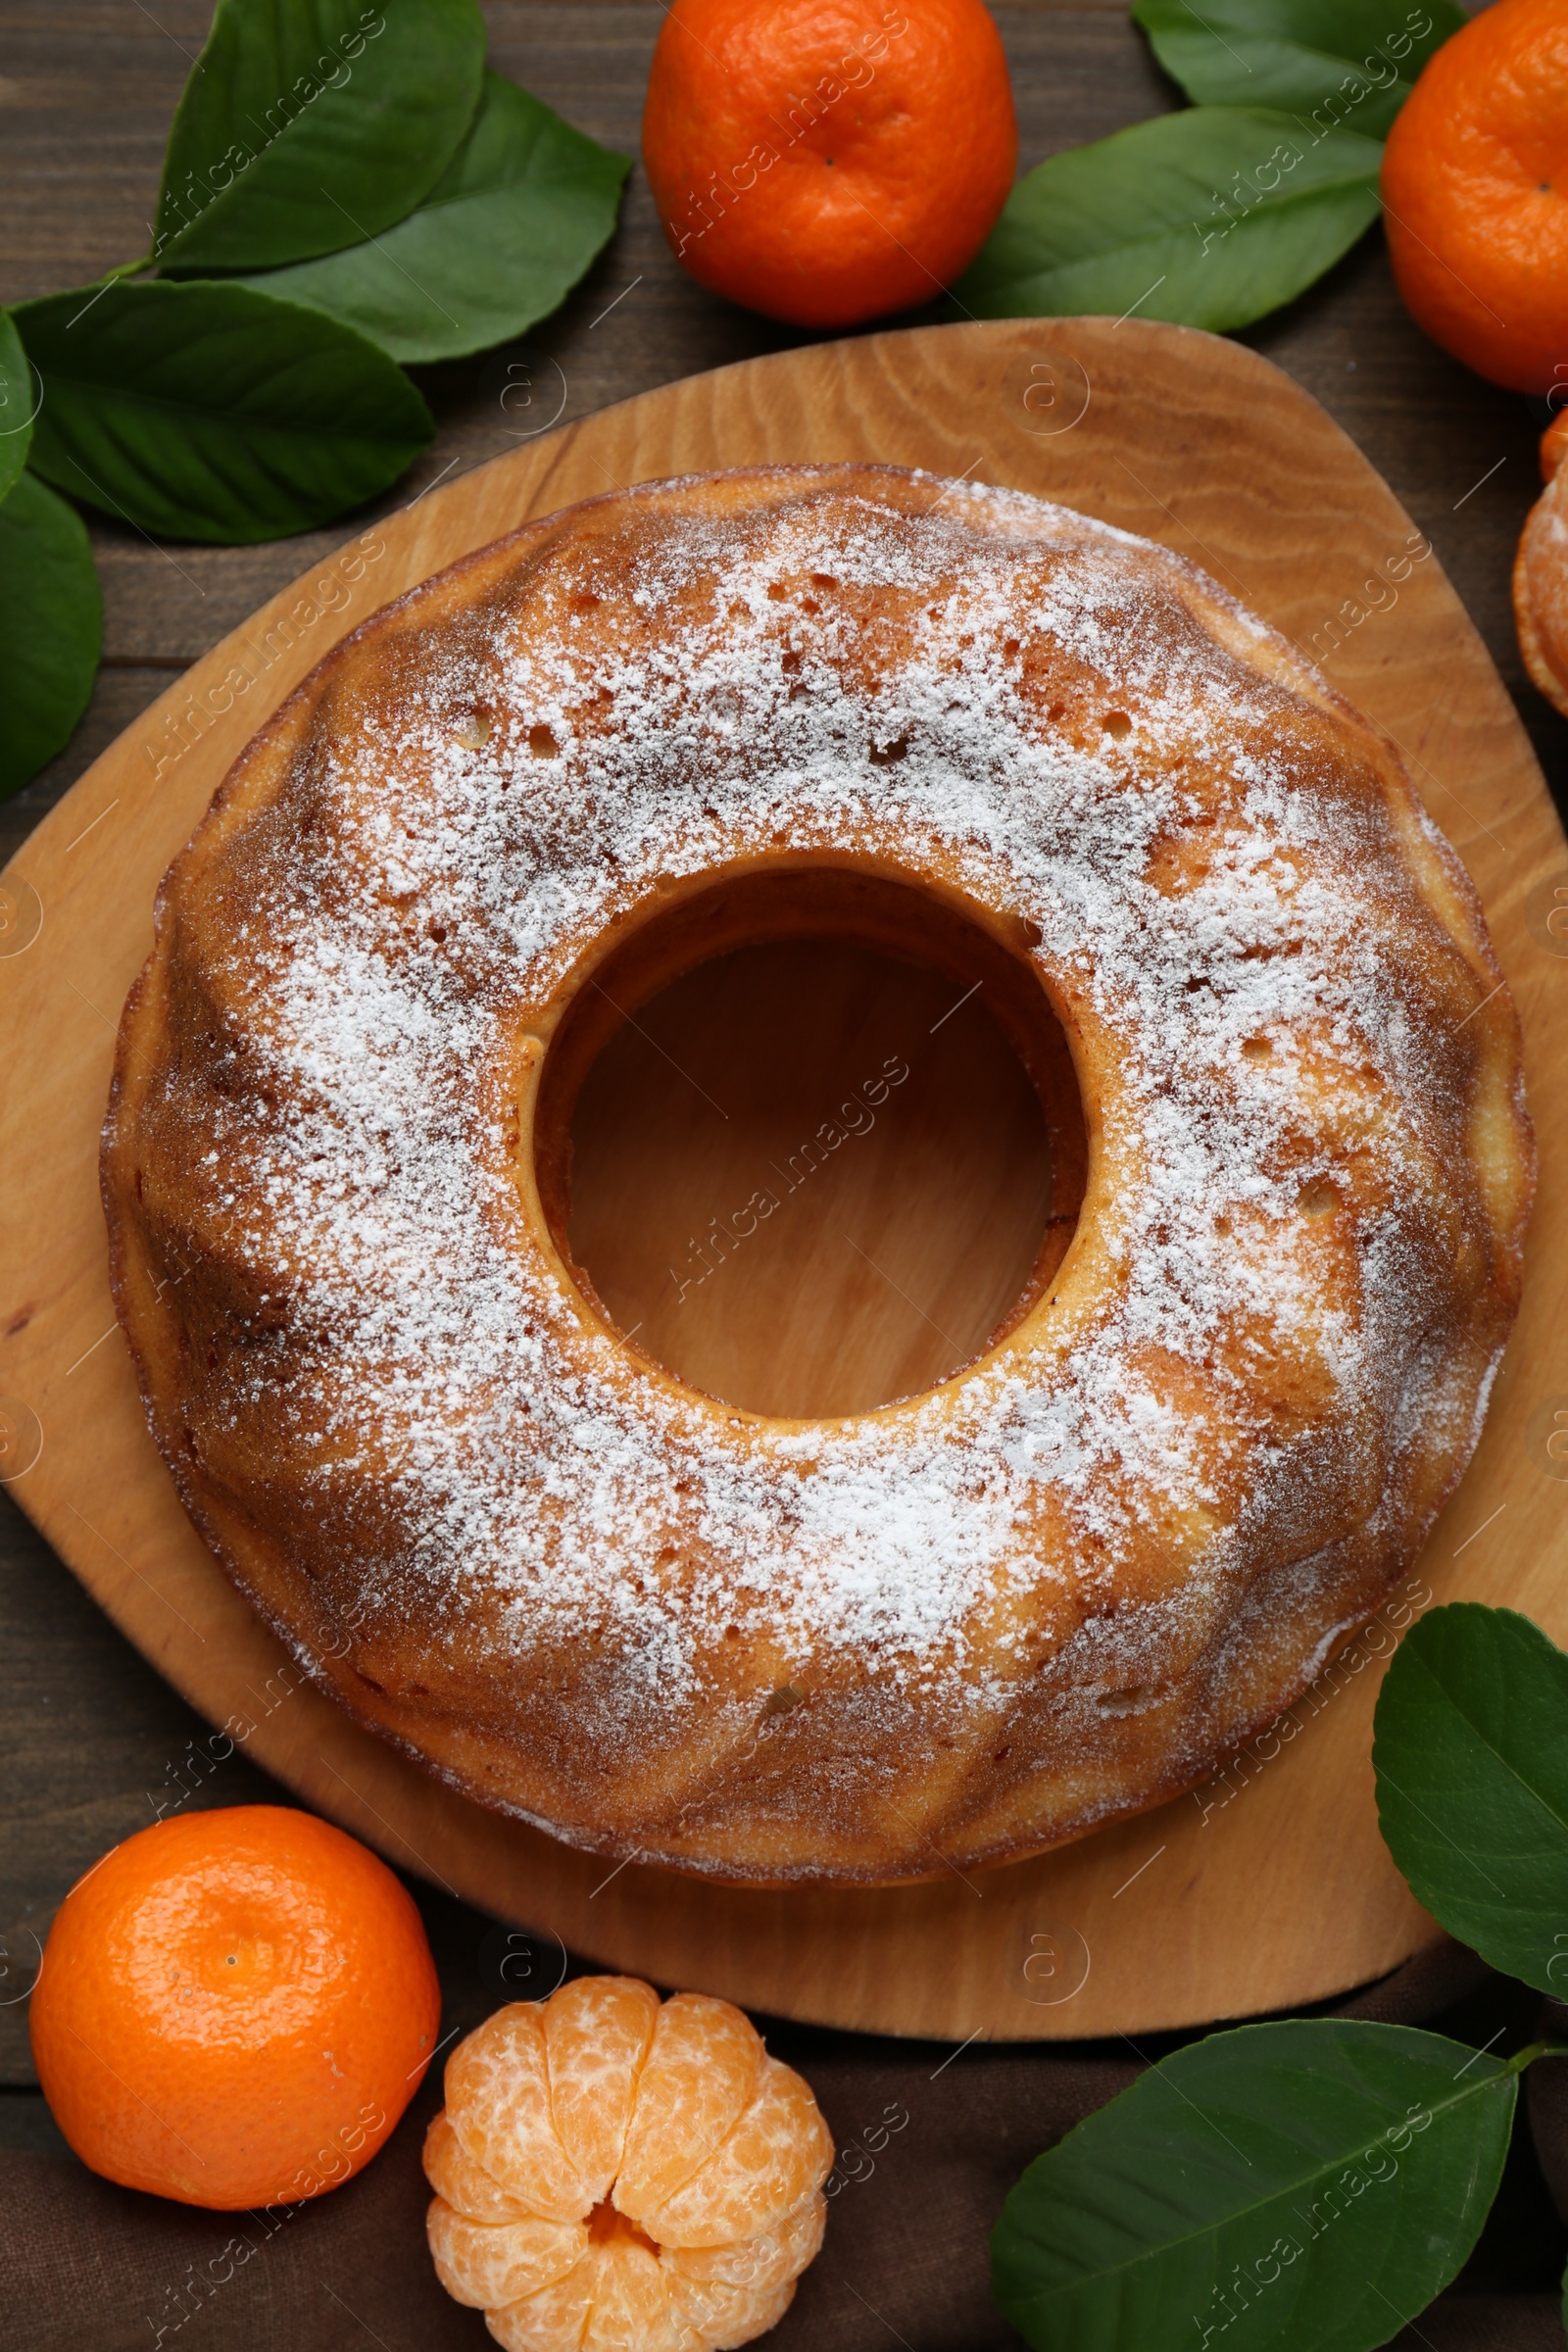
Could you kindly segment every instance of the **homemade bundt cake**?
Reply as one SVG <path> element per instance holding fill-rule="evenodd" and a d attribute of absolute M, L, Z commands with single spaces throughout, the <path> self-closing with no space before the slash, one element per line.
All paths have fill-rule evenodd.
<path fill-rule="evenodd" d="M 116 1293 L 155 1434 L 191 1514 L 230 1573 L 323 1688 L 452 1784 L 583 1845 L 749 1882 L 898 1880 L 1036 1850 L 1182 1790 L 1292 1701 L 1407 1567 L 1470 1455 L 1516 1301 L 1532 1167 L 1516 1020 L 1462 867 L 1418 806 L 1394 751 L 1286 642 L 1165 550 L 1030 497 L 868 466 L 746 470 L 650 485 L 534 522 L 375 615 L 327 659 L 245 752 L 161 890 L 155 950 L 125 1008 L 102 1160 Z M 926 963 L 982 987 L 1039 1086 L 1055 1148 L 1058 1207 L 1024 1298 L 985 1351 L 937 1388 L 848 1418 L 771 1419 L 684 1387 L 614 1326 L 571 1255 L 568 1129 L 574 1093 L 605 1038 L 672 975 L 739 941 L 828 932 L 911 944 Z"/>

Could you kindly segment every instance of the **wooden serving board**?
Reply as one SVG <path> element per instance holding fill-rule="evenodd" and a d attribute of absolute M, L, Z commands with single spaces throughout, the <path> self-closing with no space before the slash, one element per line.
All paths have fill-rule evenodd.
<path fill-rule="evenodd" d="M 1396 1874 L 1377 1834 L 1368 1745 L 1379 1662 L 1420 1607 L 1460 1594 L 1517 1607 L 1568 1638 L 1568 1591 L 1557 1556 L 1568 1496 L 1568 851 L 1505 690 L 1434 555 L 1381 479 L 1307 394 L 1238 344 L 1166 325 L 1090 319 L 1005 322 L 893 333 L 792 352 L 678 383 L 540 438 L 417 501 L 285 592 L 191 669 L 76 784 L 7 869 L 0 906 L 0 1467 L 26 1512 L 129 1638 L 204 1712 L 291 1788 L 391 1857 L 501 1917 L 604 1962 L 802 2019 L 910 2034 L 1040 2038 L 1154 2030 L 1311 2002 L 1391 1968 L 1437 1934 Z M 156 885 L 247 738 L 335 640 L 385 601 L 528 517 L 640 479 L 749 462 L 845 459 L 923 466 L 1053 497 L 1180 549 L 1322 662 L 1330 679 L 1400 742 L 1419 789 L 1477 882 L 1522 1016 L 1543 1168 L 1523 1309 L 1477 1457 L 1408 1587 L 1280 1728 L 1198 1793 L 1034 1862 L 888 1891 L 744 1892 L 578 1854 L 455 1795 L 307 1689 L 192 1531 L 149 1439 L 109 1295 L 95 1161 L 120 1006 L 149 945 Z"/>

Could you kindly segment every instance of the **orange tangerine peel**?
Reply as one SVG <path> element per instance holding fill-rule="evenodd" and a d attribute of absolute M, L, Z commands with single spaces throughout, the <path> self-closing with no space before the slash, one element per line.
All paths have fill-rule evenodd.
<path fill-rule="evenodd" d="M 166 1817 L 113 1849 L 70 1890 L 52 1925 L 30 2009 L 30 2039 L 41 2084 L 60 2130 L 85 2165 L 121 2184 L 192 2205 L 229 2211 L 309 2200 L 341 2184 L 374 2156 L 416 2089 L 439 2036 L 440 1987 L 417 1908 L 390 1870 L 362 1844 L 327 1822 L 289 1807 L 254 1804 Z"/>
<path fill-rule="evenodd" d="M 445 2069 L 446 2105 L 428 2131 L 423 2163 L 434 2191 L 426 2226 L 438 2277 L 454 2299 L 484 2311 L 491 2333 L 511 2352 L 716 2352 L 748 2342 L 777 2324 L 822 2239 L 832 2141 L 808 2083 L 770 2056 L 749 2020 L 730 2003 L 694 1993 L 664 2001 L 637 1979 L 584 1978 L 564 1986 L 545 2003 L 505 2006 L 458 2046 Z"/>

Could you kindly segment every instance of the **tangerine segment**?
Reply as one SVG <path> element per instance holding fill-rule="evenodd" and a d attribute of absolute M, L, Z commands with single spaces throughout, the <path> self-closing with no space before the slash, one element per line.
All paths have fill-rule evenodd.
<path fill-rule="evenodd" d="M 665 12 L 651 71 L 643 125 L 643 158 L 667 237 L 682 266 L 711 290 L 797 325 L 837 326 L 930 299 L 971 261 L 1004 203 L 1016 165 L 1017 132 L 1007 69 L 997 27 L 980 0 L 922 0 L 918 9 L 839 0 L 678 0 Z"/>
<path fill-rule="evenodd" d="M 707 2246 L 754 2237 L 774 2228 L 825 2176 L 832 2164 L 833 2142 L 808 2084 L 792 2069 L 768 2057 L 756 2095 L 723 2141 L 681 2188 L 643 2219 L 650 2233 L 664 2247 Z"/>
<path fill-rule="evenodd" d="M 770 2330 L 782 2319 L 794 2298 L 797 2282 L 793 2278 L 785 2286 L 768 2295 L 736 2288 L 713 2290 L 730 2298 L 721 2310 L 715 2303 L 696 2340 L 717 2352 L 729 2352 L 729 2348 L 742 2345 Z M 695 2334 L 683 2307 L 671 2296 L 671 2318 L 677 2329 L 683 2352 L 690 2352 Z"/>
<path fill-rule="evenodd" d="M 663 2003 L 641 2074 L 621 2170 L 613 2191 L 615 2205 L 632 2220 L 648 2225 L 648 2216 L 669 2201 L 725 2138 L 752 2100 L 766 2059 L 763 2043 L 744 2014 L 725 2001 L 684 1992 Z"/>
<path fill-rule="evenodd" d="M 1540 395 L 1568 380 L 1568 13 L 1559 0 L 1496 0 L 1440 48 L 1424 68 L 1386 143 L 1382 180 L 1390 253 L 1400 293 L 1420 325 L 1450 353 L 1495 382 Z"/>
<path fill-rule="evenodd" d="M 485 2312 L 487 2329 L 506 2352 L 580 2352 L 594 2297 L 599 2264 L 592 2248 L 576 2268 L 555 2283 L 522 2300 Z"/>
<path fill-rule="evenodd" d="M 685 2250 L 666 2248 L 661 2258 L 667 2281 L 672 2320 L 701 2342 L 720 2345 L 744 2343 L 773 2325 L 792 2299 L 798 2278 L 819 2250 L 825 2226 L 826 2201 L 818 2189 L 771 2231 L 728 2247 Z"/>
<path fill-rule="evenodd" d="M 689 2344 L 684 2344 L 670 2313 L 666 2280 L 656 2253 L 627 2239 L 613 2239 L 595 2249 L 592 2299 L 582 2340 L 582 2352 L 693 2352 Z"/>
<path fill-rule="evenodd" d="M 546 2004 L 543 2017 L 554 2125 L 564 2147 L 596 2204 L 606 2198 L 621 2167 L 638 2081 L 660 2012 L 659 1997 L 649 1984 L 626 1978 L 591 1977 L 565 1984 Z"/>
<path fill-rule="evenodd" d="M 310 2198 L 341 2183 L 374 2155 L 412 2096 L 438 2035 L 440 1992 L 417 1909 L 391 1872 L 356 1840 L 319 1819 L 288 1808 L 249 1805 L 162 1820 L 115 1849 L 72 1888 L 53 1923 L 29 2018 L 39 2080 L 61 2132 L 84 2162 L 109 2179 L 183 2202 L 224 2210 Z"/>
<path fill-rule="evenodd" d="M 502 2223 L 473 2221 L 437 2196 L 428 2208 L 427 2236 L 438 2277 L 453 2299 L 483 2310 L 516 2302 L 563 2278 L 581 2262 L 590 2242 L 584 2224 L 549 2222 L 534 2217 Z"/>
<path fill-rule="evenodd" d="M 583 2222 L 596 2199 L 561 2144 L 553 2116 L 546 2042 L 539 2004 L 514 2003 L 505 2006 L 460 2043 L 448 2061 L 444 2079 L 446 2107 L 465 2152 L 529 2213 L 558 2222 Z"/>
<path fill-rule="evenodd" d="M 671 2281 L 671 2295 L 684 2296 L 690 2286 L 710 2283 L 747 2286 L 767 2297 L 805 2269 L 820 2249 L 825 2229 L 826 2200 L 819 2188 L 813 2188 L 802 2202 L 769 2230 L 753 2237 L 726 2244 L 663 2249 L 662 2259 Z"/>
<path fill-rule="evenodd" d="M 422 2161 L 425 2176 L 439 2197 L 474 2221 L 498 2223 L 530 2218 L 528 2207 L 505 2188 L 465 2150 L 444 2107 L 430 2122 L 423 2144 Z"/>

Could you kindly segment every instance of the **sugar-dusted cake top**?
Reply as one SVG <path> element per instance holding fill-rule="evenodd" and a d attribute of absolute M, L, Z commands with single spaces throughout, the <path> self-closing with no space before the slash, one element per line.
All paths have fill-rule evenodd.
<path fill-rule="evenodd" d="M 1378 739 L 1284 643 L 1166 551 L 1021 495 L 873 468 L 821 468 L 657 485 L 537 526 L 367 625 L 245 761 L 167 890 L 161 941 L 170 1030 L 134 1112 L 152 1228 L 198 1269 L 170 1298 L 208 1366 L 183 1407 L 199 1468 L 276 1546 L 383 1694 L 494 1726 L 500 1691 L 531 1685 L 527 1737 L 561 1788 L 691 1758 L 663 1813 L 666 1849 L 717 1841 L 761 1700 L 780 1685 L 817 1701 L 850 1810 L 895 1802 L 883 1760 L 845 1765 L 920 1726 L 929 1752 L 1057 1762 L 1079 1823 L 1149 1789 L 1315 1665 L 1399 1573 L 1474 1442 L 1514 1289 L 1522 1185 L 1482 1163 L 1477 1102 L 1499 1085 L 1523 1153 L 1511 1028 L 1471 1017 L 1497 980 L 1467 884 Z M 674 886 L 746 858 L 863 860 L 1013 920 L 1072 1037 L 1094 1148 L 1079 1233 L 1053 1292 L 992 1353 L 931 1393 L 840 1422 L 779 1423 L 715 1404 L 636 1360 L 571 1284 L 509 1154 L 548 1038 L 596 944 Z"/>

